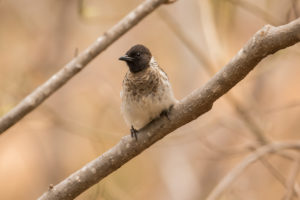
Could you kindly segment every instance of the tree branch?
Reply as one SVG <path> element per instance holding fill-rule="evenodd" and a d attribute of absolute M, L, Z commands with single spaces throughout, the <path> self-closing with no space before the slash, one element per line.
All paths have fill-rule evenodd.
<path fill-rule="evenodd" d="M 88 188 L 95 184 L 136 156 L 153 144 L 171 132 L 198 117 L 211 109 L 214 102 L 223 95 L 240 81 L 264 58 L 269 55 L 274 53 L 279 50 L 293 45 L 300 41 L 300 19 L 296 20 L 283 26 L 275 27 L 268 25 L 264 27 L 253 36 L 231 61 L 208 81 L 203 87 L 196 90 L 179 102 L 172 110 L 169 116 L 169 120 L 163 117 L 156 120 L 144 127 L 139 133 L 139 139 L 137 142 L 129 136 L 123 137 L 119 143 L 99 157 L 86 165 L 81 169 L 69 176 L 69 177 L 50 189 L 39 198 L 40 200 L 61 199 L 73 199 Z"/>
<path fill-rule="evenodd" d="M 298 142 L 289 142 L 291 143 L 285 142 L 287 143 L 273 143 L 262 147 L 257 150 L 253 153 L 247 157 L 238 165 L 227 174 L 223 179 L 214 189 L 207 198 L 206 200 L 214 200 L 218 199 L 223 192 L 231 185 L 234 180 L 246 170 L 248 166 L 258 160 L 264 156 L 268 154 L 273 153 L 287 149 L 294 149 L 299 151 L 300 149 L 300 143 Z M 293 187 L 294 183 L 291 187 L 292 189 Z M 293 192 L 293 189 L 290 190 Z"/>
<path fill-rule="evenodd" d="M 285 200 L 289 200 L 293 199 L 293 196 L 295 185 L 300 168 L 300 164 L 299 155 L 296 160 L 295 158 L 294 165 L 292 167 L 288 181 L 287 180 L 286 185 L 287 191 L 283 199 Z"/>
<path fill-rule="evenodd" d="M 170 28 L 176 35 L 185 45 L 199 62 L 203 64 L 202 65 L 206 72 L 212 77 L 215 73 L 214 64 L 210 61 L 196 45 L 195 42 L 188 37 L 180 27 L 180 26 L 170 15 L 165 12 L 160 11 L 159 14 L 161 14 L 162 18 Z M 260 126 L 256 123 L 255 119 L 248 114 L 244 106 L 238 102 L 237 98 L 232 94 L 228 94 L 224 97 L 230 104 L 234 109 L 235 111 L 240 117 L 242 119 L 246 126 L 256 138 L 256 139 L 260 145 L 264 145 L 268 143 L 268 140 L 264 134 L 263 131 Z"/>
<path fill-rule="evenodd" d="M 263 19 L 268 23 L 269 23 L 273 25 L 278 25 L 286 23 L 284 22 L 286 21 L 276 18 L 278 17 L 272 16 L 266 11 L 262 9 L 258 6 L 257 6 L 253 3 L 247 1 L 235 0 L 226 0 L 229 2 L 235 5 L 239 6 L 247 11 L 256 15 Z"/>
<path fill-rule="evenodd" d="M 43 84 L 36 89 L 30 94 L 26 97 L 16 106 L 10 111 L 0 119 L 0 134 L 2 133 L 12 126 L 20 120 L 26 115 L 37 107 L 57 90 L 61 87 L 74 76 L 79 72 L 91 61 L 125 33 L 133 27 L 145 17 L 162 4 L 165 3 L 172 3 L 168 0 L 146 0 L 145 2 L 139 5 L 136 9 L 131 12 L 114 26 L 97 39 L 94 43 L 72 60 L 59 71 Z"/>

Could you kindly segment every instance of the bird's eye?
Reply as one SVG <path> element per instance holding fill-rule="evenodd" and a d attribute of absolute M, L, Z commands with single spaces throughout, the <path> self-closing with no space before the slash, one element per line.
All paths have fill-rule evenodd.
<path fill-rule="evenodd" d="M 140 55 L 140 53 L 135 54 L 139 57 Z"/>

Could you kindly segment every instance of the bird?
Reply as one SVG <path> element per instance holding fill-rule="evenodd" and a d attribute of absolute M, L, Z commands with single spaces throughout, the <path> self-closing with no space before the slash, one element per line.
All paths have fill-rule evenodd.
<path fill-rule="evenodd" d="M 167 75 L 158 64 L 148 48 L 140 43 L 131 47 L 124 56 L 120 57 L 118 60 L 125 61 L 129 69 L 124 77 L 120 94 L 121 98 L 121 112 L 127 125 L 130 126 L 131 137 L 137 141 L 137 135 L 138 131 L 153 120 L 163 115 L 169 119 L 168 114 L 177 101 L 173 93 L 172 88 Z"/>

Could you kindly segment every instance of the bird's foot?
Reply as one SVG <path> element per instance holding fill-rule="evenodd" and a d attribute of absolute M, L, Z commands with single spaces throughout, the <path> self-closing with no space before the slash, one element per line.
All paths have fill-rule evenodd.
<path fill-rule="evenodd" d="M 165 4 L 169 4 L 174 3 L 178 0 L 166 0 L 165 3 Z"/>
<path fill-rule="evenodd" d="M 167 109 L 163 110 L 160 114 L 161 118 L 163 116 L 165 116 L 170 122 L 169 113 L 172 109 L 174 105 L 172 105 Z"/>
<path fill-rule="evenodd" d="M 131 136 L 133 139 L 134 137 L 137 142 L 137 136 L 138 130 L 136 130 L 132 125 L 130 131 L 131 132 Z"/>

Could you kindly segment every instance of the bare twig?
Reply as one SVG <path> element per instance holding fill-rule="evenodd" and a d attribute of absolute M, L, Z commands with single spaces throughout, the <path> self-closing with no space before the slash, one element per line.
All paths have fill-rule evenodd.
<path fill-rule="evenodd" d="M 254 163 L 255 162 L 264 156 L 268 154 L 273 153 L 287 149 L 294 149 L 299 151 L 300 149 L 300 143 L 298 142 L 289 142 L 284 143 L 273 143 L 260 148 L 256 151 L 247 157 L 238 165 L 227 174 L 223 179 L 213 190 L 208 197 L 207 200 L 217 200 L 222 194 L 233 182 L 239 176 L 246 170 L 246 168 L 250 166 L 250 164 Z M 290 187 L 293 188 L 293 186 Z"/>
<path fill-rule="evenodd" d="M 196 45 L 195 42 L 190 39 L 184 32 L 180 27 L 180 26 L 168 13 L 164 12 L 159 12 L 163 19 L 169 27 L 176 35 L 186 46 L 194 56 L 202 65 L 203 67 L 210 76 L 214 75 L 216 70 L 215 69 L 214 65 L 204 54 Z M 234 109 L 236 113 L 240 116 L 243 121 L 248 129 L 250 130 L 255 137 L 255 138 L 259 143 L 259 144 L 263 145 L 268 143 L 268 140 L 265 135 L 264 135 L 262 130 L 256 122 L 247 112 L 243 105 L 241 105 L 238 101 L 233 95 L 233 94 L 230 93 L 225 96 L 225 98 L 230 104 Z"/>
<path fill-rule="evenodd" d="M 80 71 L 92 60 L 125 33 L 133 27 L 145 17 L 162 4 L 167 2 L 165 0 L 147 0 L 140 5 L 109 30 L 101 36 L 91 45 L 83 52 L 78 55 L 59 71 L 25 98 L 17 105 L 10 111 L 0 119 L 0 134 L 2 133 L 12 126 L 20 120 L 26 115 L 33 110 L 38 106 L 52 94 L 62 86 Z"/>
<path fill-rule="evenodd" d="M 213 64 L 203 52 L 198 48 L 197 43 L 187 36 L 184 30 L 181 26 L 171 15 L 166 12 L 161 10 L 162 11 L 158 11 L 158 13 L 163 21 L 165 22 L 172 32 L 176 34 L 177 38 L 185 45 L 197 60 L 201 63 L 203 68 L 207 71 L 208 74 L 212 76 L 217 72 L 214 68 Z"/>
<path fill-rule="evenodd" d="M 75 48 L 74 55 L 75 59 L 78 55 L 79 49 L 77 48 Z"/>
<path fill-rule="evenodd" d="M 272 16 L 264 10 L 254 4 L 244 0 L 226 0 L 229 2 L 238 6 L 239 6 L 247 11 L 248 11 L 255 14 L 266 21 L 266 22 L 271 24 L 274 25 L 278 25 L 286 23 L 284 21 L 273 16 Z"/>
<path fill-rule="evenodd" d="M 268 160 L 266 156 L 263 156 L 259 158 L 260 161 L 277 180 L 286 188 L 291 187 L 292 191 L 292 195 L 294 195 L 299 198 L 300 196 L 300 189 L 298 184 L 295 180 L 293 183 L 295 185 L 291 186 L 288 186 L 287 182 L 288 182 L 286 178 L 282 175 L 282 173 L 273 166 Z M 292 157 L 287 153 L 289 152 L 278 152 L 275 154 L 282 156 L 283 158 L 287 158 L 292 159 Z M 253 148 L 252 151 L 258 150 L 257 149 L 257 148 Z"/>
<path fill-rule="evenodd" d="M 297 109 L 297 107 L 300 107 L 300 104 L 299 99 L 298 101 L 292 102 L 285 105 L 276 106 L 276 107 L 269 109 L 265 111 L 265 114 L 269 115 L 273 115 L 275 113 L 286 111 L 290 109 Z"/>
<path fill-rule="evenodd" d="M 51 190 L 46 192 L 39 198 L 40 200 L 61 199 L 73 199 L 88 188 L 119 168 L 127 162 L 139 154 L 153 144 L 171 132 L 189 122 L 197 118 L 211 109 L 214 102 L 227 92 L 246 76 L 263 58 L 284 48 L 291 46 L 300 41 L 300 18 L 288 24 L 278 27 L 266 26 L 256 33 L 229 63 L 207 82 L 203 87 L 196 90 L 176 104 L 169 115 L 169 120 L 163 117 L 155 120 L 139 131 L 139 139 L 137 142 L 129 136 L 123 137 L 119 143 L 99 157 L 89 163 L 81 169 L 74 173 L 58 184 Z"/>
<path fill-rule="evenodd" d="M 290 3 L 291 1 L 290 5 L 290 9 L 287 11 L 286 15 L 286 19 L 287 23 L 290 19 L 293 19 L 293 13 L 296 19 L 297 18 L 299 17 L 299 13 L 297 8 L 298 0 L 291 0 Z"/>
<path fill-rule="evenodd" d="M 296 180 L 298 174 L 300 169 L 300 161 L 299 157 L 300 159 L 299 155 L 298 157 L 295 161 L 293 166 L 291 170 L 289 178 L 286 184 L 287 186 L 287 191 L 285 195 L 284 200 L 291 200 L 293 196 L 294 187 Z"/>
<path fill-rule="evenodd" d="M 195 44 L 192 40 L 188 37 L 180 26 L 167 12 L 158 12 L 169 27 L 176 35 L 185 45 L 200 63 L 202 63 L 204 68 L 208 74 L 212 76 L 215 72 L 215 68 L 213 64 Z M 247 127 L 255 137 L 258 142 L 259 146 L 268 144 L 270 142 L 264 134 L 263 130 L 252 116 L 248 114 L 245 108 L 237 99 L 233 94 L 229 93 L 224 97 L 231 105 Z M 267 159 L 261 157 L 260 161 L 273 175 L 283 186 L 286 186 L 286 181 L 284 176 L 275 168 L 271 165 Z M 280 153 L 279 155 L 285 158 L 292 160 L 291 156 L 286 153 Z M 298 184 L 296 182 L 295 189 L 295 194 L 300 197 L 300 192 L 298 188 Z M 254 147 L 256 148 L 251 148 L 251 151 L 257 150 L 258 146 Z"/>
<path fill-rule="evenodd" d="M 292 0 L 292 7 L 295 17 L 298 18 L 299 17 L 298 4 L 298 0 Z"/>

